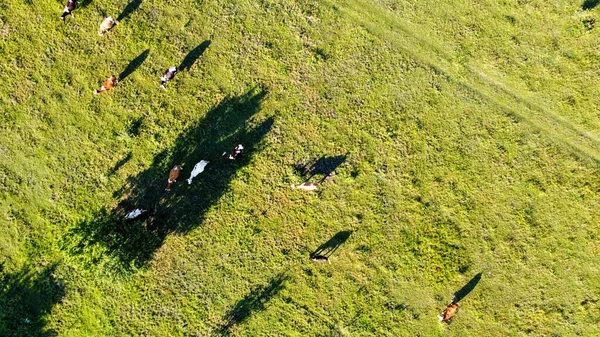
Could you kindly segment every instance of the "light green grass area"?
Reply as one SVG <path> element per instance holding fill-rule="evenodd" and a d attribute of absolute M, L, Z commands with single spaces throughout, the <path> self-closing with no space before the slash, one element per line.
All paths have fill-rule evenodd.
<path fill-rule="evenodd" d="M 113 1 L 85 0 L 64 23 L 58 19 L 65 5 L 60 1 L 5 0 L 0 6 L 0 330 L 2 336 L 600 336 L 600 71 L 599 28 L 600 10 L 593 1 L 489 0 L 337 0 Z M 340 164 L 329 178 L 320 170 L 310 181 L 323 181 L 317 193 L 290 189 L 307 178 L 294 167 L 314 163 Z M 459 313 L 450 324 L 440 323 L 436 317 L 462 288 L 481 273 L 480 281 L 459 303 Z M 211 44 L 161 91 L 159 78 L 169 66 L 181 64 L 196 47 Z M 96 35 L 104 14 L 118 17 L 128 5 L 131 10 L 105 37 Z M 127 69 L 133 71 L 113 89 L 96 97 L 93 93 L 110 74 L 119 75 Z M 195 163 L 205 158 L 212 163 L 189 186 L 185 181 Z M 170 193 L 165 191 L 169 169 L 183 163 L 184 171 Z M 124 222 L 123 213 L 136 207 L 150 209 L 144 221 Z M 233 162 L 220 157 L 238 143 L 245 144 L 245 156 Z M 310 254 L 329 244 L 330 264 L 309 261 Z"/>

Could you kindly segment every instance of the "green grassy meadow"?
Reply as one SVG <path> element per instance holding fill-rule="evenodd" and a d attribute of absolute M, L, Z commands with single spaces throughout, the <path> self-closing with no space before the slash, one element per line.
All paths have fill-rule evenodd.
<path fill-rule="evenodd" d="M 322 0 L 176 0 L 84 0 L 64 24 L 59 18 L 65 3 L 57 0 L 4 0 L 0 10 L 0 336 L 600 336 L 600 22 L 599 1 L 483 0 Z M 436 317 L 460 293 L 459 312 L 450 324 L 440 323 Z M 102 38 L 96 33 L 104 15 L 119 17 L 120 23 Z M 159 87 L 161 74 L 171 65 L 184 66 L 163 92 Z M 165 191 L 169 169 L 180 163 L 185 169 L 170 193 Z M 98 96 L 92 94 L 110 74 L 120 75 L 118 86 Z M 122 215 L 136 206 L 150 210 L 144 219 L 125 223 Z M 195 163 L 203 159 L 211 162 L 190 186 L 185 181 Z M 242 142 L 246 155 L 233 162 L 220 156 Z M 289 188 L 308 179 L 322 184 L 316 193 Z M 309 262 L 309 255 L 323 247 L 332 264 Z"/>

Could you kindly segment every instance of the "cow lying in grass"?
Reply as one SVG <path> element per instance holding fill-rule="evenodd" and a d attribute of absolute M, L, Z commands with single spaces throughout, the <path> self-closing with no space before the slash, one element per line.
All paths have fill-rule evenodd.
<path fill-rule="evenodd" d="M 166 90 L 165 84 L 169 81 L 174 78 L 174 77 L 177 72 L 177 68 L 174 66 L 172 66 L 165 72 L 161 78 L 161 83 L 160 87 L 165 90 Z"/>
<path fill-rule="evenodd" d="M 306 182 L 299 185 L 293 184 L 291 184 L 291 188 L 295 189 L 299 189 L 303 190 L 310 191 L 318 190 L 318 184 L 309 182 Z"/>
<path fill-rule="evenodd" d="M 192 171 L 189 179 L 187 179 L 188 184 L 191 184 L 194 177 L 203 172 L 205 167 L 209 162 L 204 160 L 199 161 L 194 167 Z"/>
<path fill-rule="evenodd" d="M 96 90 L 95 89 L 94 94 L 98 94 L 106 91 L 114 87 L 114 85 L 116 85 L 118 81 L 115 75 L 111 75 L 103 84 L 100 89 L 101 90 Z"/>
<path fill-rule="evenodd" d="M 228 155 L 228 159 L 234 160 L 238 158 L 237 157 L 241 155 L 244 148 L 242 145 L 243 144 L 239 144 L 233 148 L 229 156 Z M 225 153 L 224 151 L 223 156 L 226 156 L 226 152 Z"/>
<path fill-rule="evenodd" d="M 115 19 L 111 16 L 107 16 L 102 22 L 98 31 L 98 35 L 101 36 L 102 36 L 110 30 L 114 25 L 118 24 L 118 21 L 114 20 Z"/>
<path fill-rule="evenodd" d="M 132 220 L 139 217 L 141 215 L 145 212 L 147 211 L 137 208 L 126 214 L 125 217 L 128 220 Z"/>
<path fill-rule="evenodd" d="M 60 19 L 64 21 L 66 16 L 70 14 L 73 18 L 74 16 L 72 12 L 72 11 L 76 9 L 77 5 L 77 0 L 68 0 L 67 4 L 65 6 L 63 13 L 60 17 Z"/>
<path fill-rule="evenodd" d="M 331 263 L 327 257 L 325 256 L 319 255 L 315 255 L 310 257 L 310 260 L 316 262 L 326 262 Z"/>

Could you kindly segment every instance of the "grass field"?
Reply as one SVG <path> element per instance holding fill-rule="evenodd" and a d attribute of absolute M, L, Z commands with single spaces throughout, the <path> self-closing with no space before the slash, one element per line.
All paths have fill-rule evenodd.
<path fill-rule="evenodd" d="M 85 0 L 64 23 L 58 19 L 65 4 L 57 0 L 6 0 L 0 4 L 0 214 L 0 336 L 600 336 L 600 95 L 599 2 L 520 0 L 371 0 L 227 0 L 221 1 Z M 456 295 L 461 309 L 451 324 L 440 323 L 436 317 Z M 104 14 L 118 17 L 121 23 L 101 38 L 96 32 Z M 93 93 L 111 73 L 122 78 L 114 89 L 95 97 Z M 169 169 L 179 163 L 185 169 L 170 193 L 165 191 Z M 164 91 L 159 88 L 161 73 L 174 64 L 181 70 Z M 123 222 L 125 212 L 139 206 L 150 211 L 142 221 Z M 185 181 L 195 163 L 203 159 L 211 162 L 190 186 Z M 322 183 L 319 192 L 304 192 L 288 187 L 306 180 Z M 233 162 L 220 156 L 242 142 L 246 155 Z M 330 256 L 331 265 L 308 261 L 314 252 Z"/>

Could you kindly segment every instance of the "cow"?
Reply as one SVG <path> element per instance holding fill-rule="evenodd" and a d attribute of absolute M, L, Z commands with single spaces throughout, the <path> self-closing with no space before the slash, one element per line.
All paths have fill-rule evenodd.
<path fill-rule="evenodd" d="M 229 156 L 228 155 L 228 159 L 233 160 L 234 160 L 239 156 L 242 154 L 242 150 L 245 148 L 241 145 L 243 144 L 239 144 L 233 148 Z M 225 151 L 222 156 L 225 157 L 227 153 Z"/>
<path fill-rule="evenodd" d="M 143 213 L 147 211 L 137 208 L 126 214 L 125 217 L 128 220 L 132 220 L 138 217 Z"/>
<path fill-rule="evenodd" d="M 331 263 L 327 257 L 325 256 L 319 255 L 315 255 L 310 257 L 310 260 L 316 262 L 326 262 Z"/>
<path fill-rule="evenodd" d="M 98 31 L 98 35 L 101 36 L 102 36 L 110 30 L 114 25 L 118 24 L 118 20 L 117 22 L 112 16 L 107 16 L 102 22 Z"/>
<path fill-rule="evenodd" d="M 74 16 L 72 12 L 72 11 L 76 9 L 77 5 L 77 0 L 68 0 L 66 5 L 65 6 L 63 13 L 60 17 L 61 20 L 65 21 L 65 17 L 70 14 L 73 18 Z"/>
<path fill-rule="evenodd" d="M 299 189 L 303 190 L 310 191 L 318 190 L 318 184 L 309 182 L 306 182 L 299 185 L 293 184 L 291 184 L 291 188 L 295 189 Z"/>
<path fill-rule="evenodd" d="M 174 66 L 172 66 L 165 72 L 161 78 L 161 83 L 160 87 L 165 90 L 166 90 L 165 84 L 169 81 L 174 78 L 174 77 L 177 72 L 177 68 Z"/>
<path fill-rule="evenodd" d="M 103 84 L 100 89 L 101 90 L 96 90 L 95 89 L 94 94 L 98 94 L 106 91 L 112 88 L 116 85 L 118 81 L 115 75 L 111 75 Z"/>
<path fill-rule="evenodd" d="M 169 174 L 168 183 L 168 187 L 167 185 L 166 191 L 170 191 L 170 189 L 173 183 L 177 181 L 175 180 L 179 177 L 180 173 L 183 169 L 181 166 L 182 165 L 177 165 L 173 167 Z"/>
<path fill-rule="evenodd" d="M 199 161 L 194 167 L 192 171 L 189 179 L 187 179 L 188 184 L 191 184 L 194 177 L 203 172 L 205 167 L 209 162 L 204 160 Z"/>
<path fill-rule="evenodd" d="M 458 303 L 454 302 L 451 303 L 451 304 L 447 306 L 442 315 L 437 315 L 441 322 L 442 321 L 448 321 L 453 318 L 456 314 L 458 310 Z"/>

